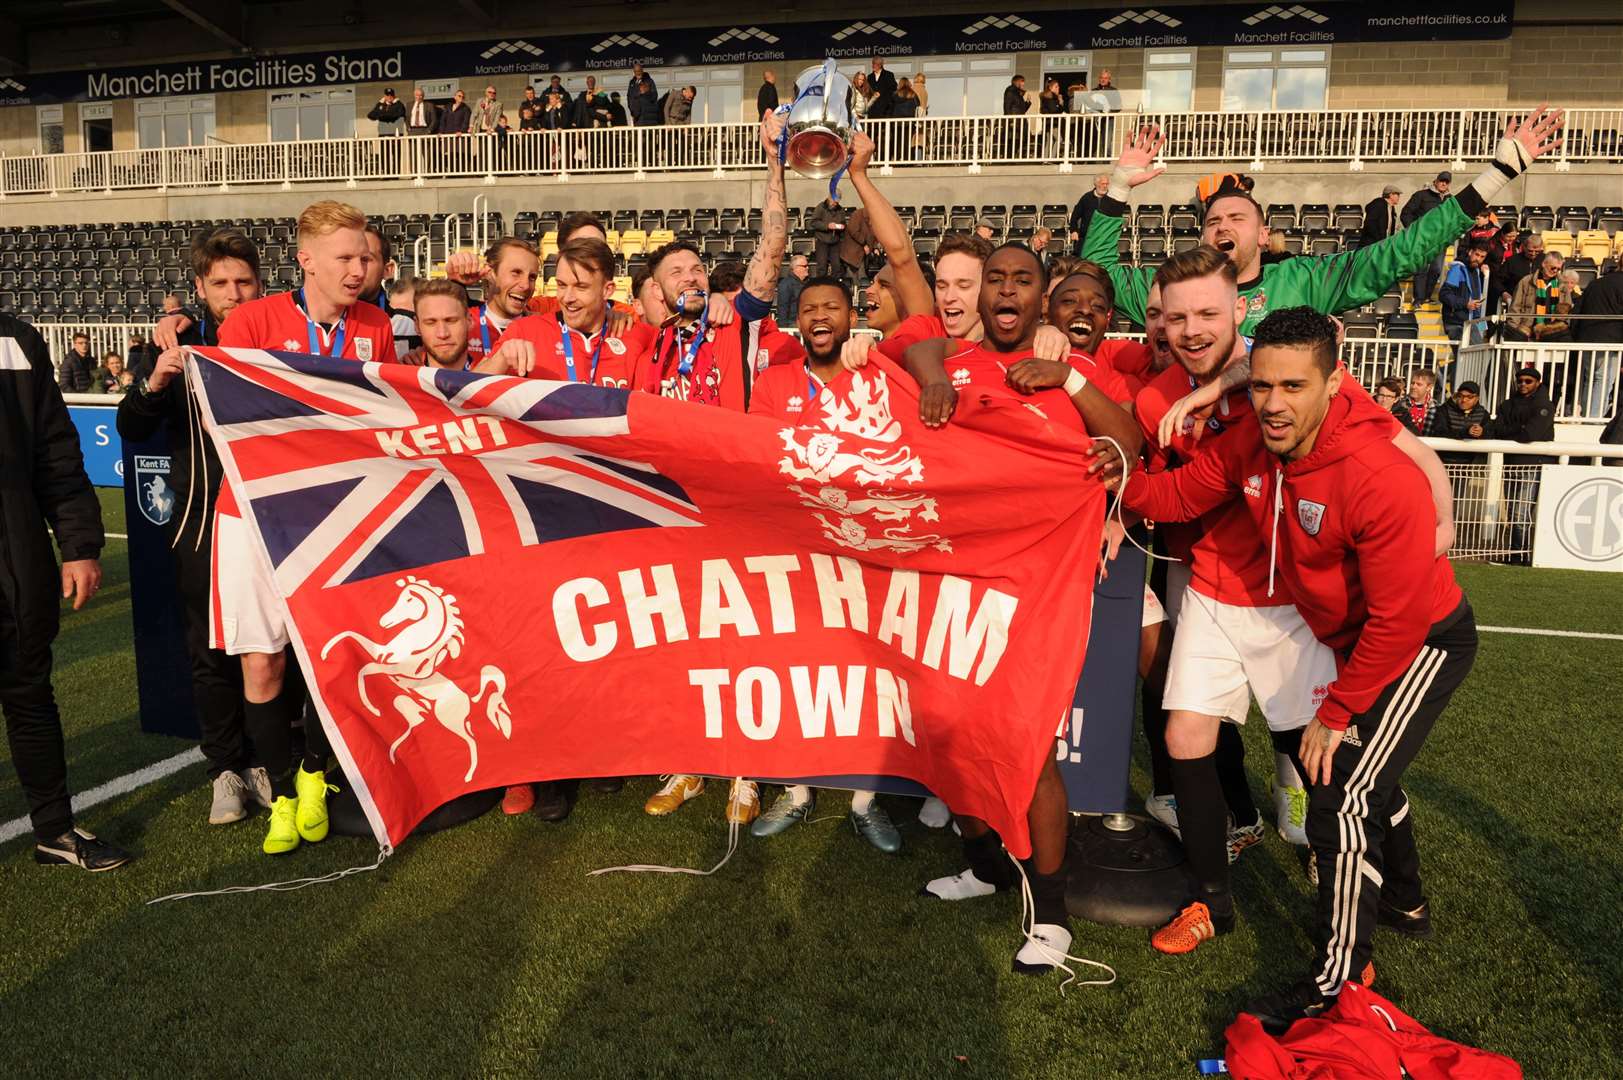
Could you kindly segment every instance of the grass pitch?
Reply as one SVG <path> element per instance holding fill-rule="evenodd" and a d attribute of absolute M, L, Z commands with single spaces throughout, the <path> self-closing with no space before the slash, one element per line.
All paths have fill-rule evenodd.
<path fill-rule="evenodd" d="M 35 867 L 26 837 L 0 847 L 0 1076 L 402 1075 L 1192 1078 L 1197 1059 L 1222 1054 L 1222 1030 L 1246 997 L 1297 977 L 1306 957 L 1312 898 L 1291 850 L 1273 835 L 1236 865 L 1240 929 L 1186 959 L 1154 954 L 1144 932 L 1077 924 L 1076 951 L 1114 965 L 1118 983 L 1058 995 L 1058 981 L 1010 974 L 1020 902 L 1011 895 L 949 906 L 913 896 L 924 879 L 960 868 L 956 839 L 912 823 L 912 803 L 890 800 L 908 848 L 887 858 L 852 836 L 837 792 L 823 799 L 817 821 L 766 843 L 749 838 L 718 876 L 585 875 L 590 868 L 632 862 L 711 866 L 726 844 L 719 784 L 668 820 L 640 813 L 653 781 L 635 781 L 618 797 L 586 795 L 564 825 L 491 814 L 463 828 L 409 842 L 376 872 L 307 890 L 143 905 L 163 893 L 316 875 L 372 861 L 371 842 L 337 837 L 275 862 L 258 853 L 264 819 L 210 829 L 202 767 L 196 766 L 82 814 L 84 824 L 137 850 L 140 861 L 107 876 Z M 1438 936 L 1421 944 L 1379 933 L 1377 988 L 1437 1032 L 1515 1057 L 1532 1077 L 1559 1079 L 1623 1076 L 1623 965 L 1619 678 L 1623 642 L 1485 633 L 1476 667 L 1408 776 Z M 86 611 L 65 615 L 56 668 L 74 787 L 81 791 L 182 751 L 189 743 L 138 733 L 127 569 L 122 541 L 109 542 L 104 590 Z M 1618 633 L 1623 583 L 1608 575 L 1462 565 L 1458 570 L 1482 624 Z M 1263 730 L 1246 729 L 1259 806 L 1273 765 Z M 9 762 L 0 766 L 0 822 L 26 812 Z M 109 531 L 124 531 L 119 493 L 105 492 Z"/>

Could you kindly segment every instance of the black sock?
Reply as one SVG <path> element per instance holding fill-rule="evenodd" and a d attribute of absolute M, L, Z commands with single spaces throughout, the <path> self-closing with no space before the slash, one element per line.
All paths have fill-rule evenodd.
<path fill-rule="evenodd" d="M 259 763 L 267 770 L 274 797 L 294 797 L 291 742 L 292 722 L 296 714 L 296 706 L 289 703 L 285 694 L 267 702 L 244 701 L 244 725 L 253 742 Z"/>
<path fill-rule="evenodd" d="M 1261 818 L 1250 791 L 1245 766 L 1245 748 L 1238 726 L 1224 722 L 1220 726 L 1215 756 L 1217 775 L 1229 811 L 1234 817 L 1236 825 L 1254 825 Z"/>
<path fill-rule="evenodd" d="M 1014 870 L 1003 849 L 1001 839 L 995 831 L 990 830 L 977 838 L 963 838 L 963 850 L 970 867 L 980 880 L 1001 890 L 1011 886 L 1014 878 Z"/>
<path fill-rule="evenodd" d="M 1166 747 L 1167 714 L 1162 707 L 1162 687 L 1153 685 L 1147 680 L 1141 684 L 1141 703 L 1143 728 L 1149 751 L 1154 795 L 1167 795 L 1172 793 L 1171 759 Z"/>
<path fill-rule="evenodd" d="M 1173 759 L 1171 763 L 1175 793 L 1178 805 L 1178 820 L 1183 844 L 1197 888 L 1197 897 L 1211 908 L 1214 916 L 1232 913 L 1227 852 L 1227 810 L 1218 779 L 1214 753 L 1198 759 Z"/>
<path fill-rule="evenodd" d="M 304 699 L 304 691 L 301 683 L 299 690 L 303 712 L 304 746 L 301 765 L 304 771 L 312 773 L 325 772 L 330 755 L 330 743 L 313 704 Z"/>
<path fill-rule="evenodd" d="M 1052 874 L 1042 874 L 1037 871 L 1033 860 L 1025 860 L 1023 864 L 1032 893 L 1034 923 L 1053 924 L 1069 928 L 1068 913 L 1065 901 L 1065 895 L 1068 876 L 1064 863 Z"/>

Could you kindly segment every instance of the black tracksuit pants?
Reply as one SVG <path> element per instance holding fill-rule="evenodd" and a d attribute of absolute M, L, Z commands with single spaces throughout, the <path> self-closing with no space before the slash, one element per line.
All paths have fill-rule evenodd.
<path fill-rule="evenodd" d="M 1420 906 L 1419 860 L 1407 798 L 1400 786 L 1401 777 L 1473 664 L 1478 641 L 1474 615 L 1467 600 L 1451 616 L 1434 625 L 1415 659 L 1366 712 L 1354 717 L 1332 760 L 1332 778 L 1328 785 L 1308 781 L 1309 801 L 1306 829 L 1318 865 L 1319 885 L 1315 957 L 1311 975 L 1324 995 L 1336 996 L 1345 980 L 1356 978 L 1370 958 L 1380 898 L 1404 911 Z M 1307 775 L 1292 744 L 1298 770 Z"/>
<path fill-rule="evenodd" d="M 207 772 L 211 779 L 226 771 L 240 772 L 253 763 L 244 728 L 241 659 L 209 647 L 209 611 L 213 516 L 212 507 L 205 507 L 200 544 L 195 519 L 171 549 L 185 619 L 187 648 L 191 664 L 194 700 L 201 731 L 201 748 L 207 761 Z"/>
<path fill-rule="evenodd" d="M 11 757 L 26 799 L 36 838 L 49 841 L 68 831 L 73 826 L 63 731 L 51 681 L 52 663 L 51 638 L 39 633 L 20 632 L 10 600 L 0 590 L 0 707 L 4 714 Z"/>

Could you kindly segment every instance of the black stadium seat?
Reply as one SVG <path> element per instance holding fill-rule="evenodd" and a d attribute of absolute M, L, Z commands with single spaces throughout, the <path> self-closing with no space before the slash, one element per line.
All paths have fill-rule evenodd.
<path fill-rule="evenodd" d="M 1331 214 L 1327 204 L 1304 204 L 1300 209 L 1298 220 L 1298 227 L 1309 232 L 1321 231 L 1329 228 L 1331 224 Z"/>
<path fill-rule="evenodd" d="M 1167 223 L 1170 228 L 1175 231 L 1186 228 L 1192 228 L 1199 230 L 1203 223 L 1203 217 L 1199 207 L 1193 204 L 1177 204 L 1170 207 L 1167 216 Z"/>
<path fill-rule="evenodd" d="M 1592 216 L 1588 208 L 1581 206 L 1567 205 L 1559 208 L 1556 214 L 1557 225 L 1559 229 L 1575 233 L 1592 227 Z"/>
<path fill-rule="evenodd" d="M 1294 205 L 1284 204 L 1268 204 L 1265 215 L 1269 229 L 1291 229 L 1296 227 L 1297 222 L 1296 211 Z"/>
<path fill-rule="evenodd" d="M 1555 220 L 1555 214 L 1551 207 L 1544 205 L 1530 205 L 1523 208 L 1521 221 L 1523 230 L 1538 232 L 1553 228 Z"/>

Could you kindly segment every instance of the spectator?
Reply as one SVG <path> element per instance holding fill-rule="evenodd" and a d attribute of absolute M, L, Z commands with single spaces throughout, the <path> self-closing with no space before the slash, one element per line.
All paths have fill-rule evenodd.
<path fill-rule="evenodd" d="M 875 239 L 866 207 L 859 207 L 850 213 L 841 236 L 840 258 L 847 274 L 860 281 L 866 256 L 871 252 Z"/>
<path fill-rule="evenodd" d="M 887 70 L 881 57 L 875 56 L 871 64 L 872 70 L 867 80 L 869 92 L 872 96 L 867 115 L 873 118 L 889 118 L 892 114 L 892 108 L 897 88 L 897 83 L 895 75 Z"/>
<path fill-rule="evenodd" d="M 108 394 L 122 394 L 133 385 L 133 377 L 126 367 L 124 358 L 118 351 L 108 351 L 104 356 L 101 364 L 92 375 L 93 392 Z"/>
<path fill-rule="evenodd" d="M 1502 315 L 1508 313 L 1517 287 L 1522 279 L 1533 273 L 1539 268 L 1543 257 L 1544 241 L 1541 233 L 1526 232 L 1522 234 L 1516 252 L 1504 260 L 1491 286 L 1496 298 L 1496 311 Z"/>
<path fill-rule="evenodd" d="M 1395 185 L 1388 184 L 1383 189 L 1381 196 L 1366 204 L 1360 240 L 1362 246 L 1379 242 L 1396 233 L 1399 227 L 1397 207 L 1402 190 Z"/>
<path fill-rule="evenodd" d="M 1480 402 L 1480 387 L 1475 381 L 1462 382 L 1453 397 L 1444 402 L 1439 410 L 1435 433 L 1437 437 L 1463 440 L 1485 438 L 1492 425 L 1490 414 Z M 1445 463 L 1471 460 L 1470 455 L 1444 453 L 1442 458 Z"/>
<path fill-rule="evenodd" d="M 1493 280 L 1497 278 L 1503 263 L 1516 252 L 1519 246 L 1520 231 L 1516 222 L 1512 221 L 1501 225 L 1499 231 L 1490 247 L 1489 253 L 1490 279 L 1490 289 Z"/>
<path fill-rule="evenodd" d="M 546 91 L 542 95 L 543 99 L 546 93 L 555 92 L 559 94 L 567 100 L 571 97 L 564 86 L 560 75 L 554 74 L 550 76 L 549 84 Z"/>
<path fill-rule="evenodd" d="M 1485 520 L 1486 469 L 1479 467 L 1485 459 L 1469 451 L 1444 451 L 1438 455 L 1445 466 L 1456 466 L 1449 473 L 1458 530 L 1454 548 L 1464 551 L 1480 549 L 1485 543 L 1482 524 Z M 1488 411 L 1480 402 L 1480 389 L 1477 383 L 1468 381 L 1461 384 L 1452 398 L 1444 402 L 1438 413 L 1437 437 L 1461 440 L 1478 440 L 1486 437 L 1493 423 Z"/>
<path fill-rule="evenodd" d="M 377 133 L 379 137 L 401 136 L 405 133 L 407 112 L 404 103 L 396 99 L 394 88 L 387 88 L 383 95 L 367 114 L 367 118 L 378 123 Z"/>
<path fill-rule="evenodd" d="M 600 94 L 594 75 L 586 75 L 585 86 L 577 98 L 571 101 L 566 91 L 565 100 L 570 102 L 572 111 L 571 120 L 572 126 L 576 128 L 608 127 L 607 100 L 599 101 Z"/>
<path fill-rule="evenodd" d="M 757 93 L 757 106 L 756 113 L 758 119 L 763 118 L 768 113 L 776 111 L 780 103 L 776 82 L 775 70 L 768 69 L 763 72 L 763 82 Z M 779 317 L 788 318 L 788 312 L 796 309 L 785 309 L 780 306 Z"/>
<path fill-rule="evenodd" d="M 1467 231 L 1460 243 L 1467 246 L 1474 241 L 1490 242 L 1498 235 L 1500 227 L 1496 216 L 1490 209 L 1484 208 L 1475 215 L 1473 224 Z"/>
<path fill-rule="evenodd" d="M 1421 369 L 1411 373 L 1409 393 L 1398 400 L 1390 410 L 1404 427 L 1417 436 L 1426 437 L 1436 434 L 1438 411 L 1435 396 L 1437 377 L 1433 370 Z"/>
<path fill-rule="evenodd" d="M 1110 174 L 1098 174 L 1095 178 L 1093 188 L 1082 196 L 1077 202 L 1070 215 L 1069 228 L 1072 253 L 1079 255 L 1083 239 L 1086 235 L 1089 222 L 1093 214 L 1098 208 L 1100 199 L 1109 192 Z"/>
<path fill-rule="evenodd" d="M 1087 91 L 1085 83 L 1073 91 L 1073 111 L 1082 112 L 1110 113 L 1119 112 L 1122 106 L 1120 91 L 1114 86 L 1112 72 L 1108 69 L 1102 69 L 1099 73 L 1096 84 L 1091 92 Z M 1075 101 L 1078 96 L 1084 97 L 1084 107 L 1076 108 Z"/>
<path fill-rule="evenodd" d="M 1543 385 L 1542 375 L 1537 368 L 1529 366 L 1517 373 L 1515 391 L 1498 409 L 1490 429 L 1493 438 L 1525 443 L 1549 442 L 1554 440 L 1554 407 Z M 1507 504 L 1506 519 L 1510 525 L 1507 546 L 1513 551 L 1529 551 L 1528 535 L 1534 516 L 1539 485 L 1539 465 L 1552 463 L 1555 459 L 1546 455 L 1530 454 L 1506 454 L 1505 466 L 1524 466 L 1506 469 L 1504 490 Z"/>
<path fill-rule="evenodd" d="M 996 238 L 995 234 L 996 230 L 993 224 L 985 219 L 981 219 L 977 223 L 974 230 L 974 234 L 978 237 L 991 242 L 996 242 Z"/>
<path fill-rule="evenodd" d="M 610 92 L 607 108 L 607 126 L 612 127 L 628 126 L 628 114 L 618 91 Z"/>
<path fill-rule="evenodd" d="M 1391 411 L 1403 393 L 1403 385 L 1401 379 L 1394 376 L 1390 376 L 1383 379 L 1376 385 L 1372 396 L 1377 405 L 1384 409 Z"/>
<path fill-rule="evenodd" d="M 913 91 L 919 102 L 918 116 L 928 116 L 928 98 L 927 77 L 925 72 L 919 71 L 913 75 L 911 82 Z"/>
<path fill-rule="evenodd" d="M 502 103 L 498 100 L 496 88 L 492 85 L 487 87 L 481 100 L 471 108 L 469 130 L 471 134 L 494 134 L 497 123 L 503 112 Z"/>
<path fill-rule="evenodd" d="M 58 377 L 59 388 L 65 393 L 86 393 L 93 391 L 96 362 L 90 350 L 90 341 L 85 333 L 75 333 L 71 340 L 70 350 L 61 362 Z"/>
<path fill-rule="evenodd" d="M 436 131 L 440 134 L 468 134 L 472 116 L 471 108 L 466 104 L 464 92 L 460 89 L 455 92 L 451 105 L 440 114 Z"/>
<path fill-rule="evenodd" d="M 1521 341 L 1541 341 L 1562 340 L 1569 327 L 1565 317 L 1572 312 L 1572 300 L 1566 293 L 1561 278 L 1563 259 L 1561 255 L 1551 252 L 1544 255 L 1538 271 L 1523 278 L 1517 285 L 1506 322 L 1506 335 Z"/>
<path fill-rule="evenodd" d="M 1449 265 L 1440 292 L 1443 328 L 1447 337 L 1457 345 L 1463 340 L 1467 323 L 1471 327 L 1467 344 L 1476 345 L 1486 340 L 1485 312 L 1488 292 L 1488 240 L 1478 239 L 1470 242 L 1461 256 Z"/>
<path fill-rule="evenodd" d="M 541 115 L 540 124 L 542 130 L 552 131 L 565 130 L 571 127 L 571 111 L 566 102 L 563 94 L 549 88 Z"/>
<path fill-rule="evenodd" d="M 147 374 L 155 363 L 159 354 L 155 346 L 148 342 L 140 331 L 131 333 L 126 358 L 126 369 L 133 373 L 137 379 Z"/>
<path fill-rule="evenodd" d="M 1254 188 L 1255 180 L 1247 175 L 1229 172 L 1220 172 L 1207 175 L 1197 182 L 1196 201 L 1203 211 L 1209 202 L 1218 194 L 1227 190 L 1238 190 L 1250 195 Z"/>
<path fill-rule="evenodd" d="M 1271 232 L 1265 252 L 1261 256 L 1262 266 L 1280 262 L 1293 257 L 1286 244 L 1284 232 Z"/>
<path fill-rule="evenodd" d="M 425 99 L 423 89 L 414 89 L 413 102 L 407 113 L 407 133 L 411 135 L 427 135 L 437 132 L 440 113 L 439 107 Z"/>
<path fill-rule="evenodd" d="M 910 119 L 920 114 L 920 100 L 911 80 L 906 77 L 899 79 L 896 97 L 892 105 L 892 118 L 903 119 Z"/>
<path fill-rule="evenodd" d="M 813 273 L 818 276 L 836 276 L 840 270 L 839 250 L 848 214 L 832 193 L 814 208 L 807 221 L 807 227 L 813 232 L 815 260 Z"/>
<path fill-rule="evenodd" d="M 1039 107 L 1041 115 L 1050 115 L 1063 114 L 1066 110 L 1059 80 L 1055 77 L 1050 76 L 1045 82 L 1043 90 L 1039 96 Z"/>
<path fill-rule="evenodd" d="M 1015 74 L 1003 92 L 1002 115 L 1012 118 L 1025 116 L 1031 108 L 1031 103 L 1026 93 L 1024 76 Z M 1026 127 L 1018 121 L 1011 119 L 1003 122 L 1003 134 L 1001 151 L 1004 156 L 1018 158 L 1024 156 L 1025 141 L 1023 137 Z"/>
<path fill-rule="evenodd" d="M 859 72 L 852 78 L 852 94 L 851 99 L 852 119 L 859 122 L 868 116 L 873 98 L 865 73 Z"/>
<path fill-rule="evenodd" d="M 519 109 L 520 131 L 535 131 L 541 129 L 541 114 L 543 106 L 541 101 L 537 98 L 534 86 L 527 86 L 524 92 L 524 97 L 520 103 Z"/>
<path fill-rule="evenodd" d="M 658 93 L 654 80 L 644 72 L 641 64 L 636 64 L 634 68 L 625 101 L 627 111 L 633 123 L 638 126 L 658 126 L 662 120 Z"/>
<path fill-rule="evenodd" d="M 185 309 L 183 299 L 176 293 L 166 293 L 162 299 L 161 306 L 161 315 L 166 316 L 176 313 L 183 313 Z"/>
<path fill-rule="evenodd" d="M 1593 361 L 1584 411 L 1586 417 L 1605 417 L 1616 407 L 1619 390 L 1620 363 L 1623 359 L 1623 266 L 1614 266 L 1610 271 L 1596 279 L 1584 293 L 1575 313 L 1585 317 L 1574 320 L 1573 339 L 1587 346 L 1612 344 L 1619 347 L 1595 353 Z"/>
<path fill-rule="evenodd" d="M 696 87 L 688 86 L 670 92 L 663 107 L 663 120 L 666 125 L 685 125 L 690 123 L 693 103 L 696 96 Z"/>
<path fill-rule="evenodd" d="M 802 284 L 809 275 L 809 265 L 806 255 L 794 255 L 790 263 L 790 273 L 781 279 L 779 283 L 776 306 L 777 318 L 781 321 L 787 321 L 798 312 L 798 302 Z"/>
<path fill-rule="evenodd" d="M 1400 216 L 1401 224 L 1405 227 L 1411 226 L 1424 214 L 1440 205 L 1449 192 L 1452 180 L 1451 171 L 1441 171 L 1429 186 L 1416 192 L 1404 206 Z M 1443 252 L 1439 253 L 1416 273 L 1413 282 L 1413 302 L 1416 306 L 1429 300 L 1443 273 Z"/>
<path fill-rule="evenodd" d="M 1045 227 L 1036 230 L 1033 234 L 1028 245 L 1033 252 L 1037 254 L 1046 267 L 1049 263 L 1050 256 L 1055 255 L 1055 250 L 1050 247 L 1053 235 L 1052 230 Z"/>

